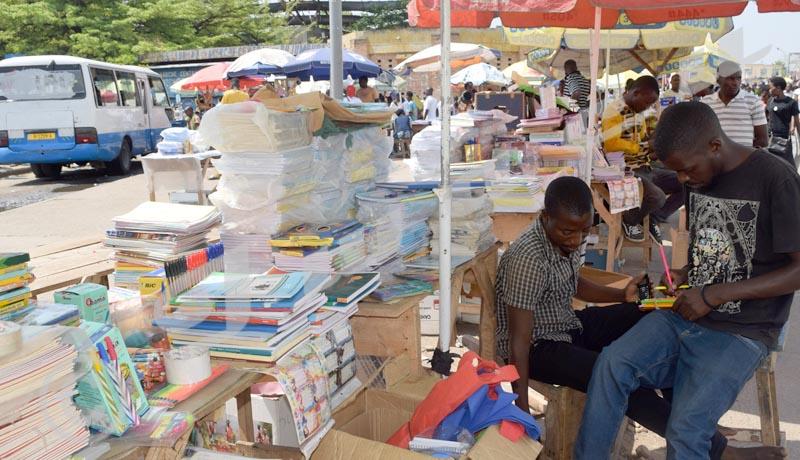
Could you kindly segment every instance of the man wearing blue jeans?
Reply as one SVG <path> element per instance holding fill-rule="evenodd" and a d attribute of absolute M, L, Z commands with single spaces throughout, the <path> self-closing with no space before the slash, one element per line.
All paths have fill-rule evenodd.
<path fill-rule="evenodd" d="M 800 178 L 787 163 L 765 151 L 735 143 L 723 133 L 714 111 L 702 103 L 686 102 L 665 109 L 655 133 L 654 150 L 666 167 L 677 172 L 678 179 L 689 187 L 687 209 L 690 236 L 689 265 L 671 273 L 675 285 L 689 284 L 692 288 L 678 292 L 672 311 L 660 310 L 646 316 L 618 340 L 606 347 L 596 361 L 588 391 L 583 421 L 575 447 L 575 459 L 607 459 L 631 393 L 639 388 L 673 388 L 672 404 L 666 432 L 668 459 L 707 459 L 718 421 L 736 400 L 737 395 L 776 341 L 789 313 L 794 291 L 800 288 Z M 751 453 L 756 458 L 783 458 L 786 452 L 779 448 L 764 447 Z"/>

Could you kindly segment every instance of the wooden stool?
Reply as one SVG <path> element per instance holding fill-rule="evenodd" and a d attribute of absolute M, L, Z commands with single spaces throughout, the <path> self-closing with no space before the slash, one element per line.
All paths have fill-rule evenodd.
<path fill-rule="evenodd" d="M 586 400 L 586 395 L 579 391 L 563 386 L 553 385 L 530 379 L 529 386 L 534 390 L 544 396 L 547 401 L 547 406 L 544 417 L 545 431 L 543 458 L 551 460 L 571 460 L 575 443 L 578 433 Z M 634 430 L 629 429 L 633 422 L 626 417 L 622 423 L 612 452 L 621 454 L 621 458 L 627 458 L 632 450 L 634 442 Z"/>
<path fill-rule="evenodd" d="M 775 350 L 770 352 L 758 368 L 755 373 L 759 406 L 762 444 L 769 446 L 779 446 L 781 442 L 775 375 L 775 365 L 778 352 L 783 350 L 788 330 L 788 320 L 782 329 L 778 339 L 778 343 Z"/>

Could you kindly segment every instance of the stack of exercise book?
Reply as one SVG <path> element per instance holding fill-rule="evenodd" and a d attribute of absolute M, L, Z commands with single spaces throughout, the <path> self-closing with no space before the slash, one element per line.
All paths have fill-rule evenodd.
<path fill-rule="evenodd" d="M 381 285 L 380 273 L 369 272 L 367 273 L 356 273 L 336 274 L 323 290 L 327 300 L 321 309 L 308 317 L 312 326 L 311 330 L 313 334 L 318 335 L 325 333 L 340 323 L 348 319 L 358 312 L 358 303 L 371 294 Z"/>
<path fill-rule="evenodd" d="M 321 289 L 330 281 L 330 275 L 305 272 L 283 273 L 270 272 L 261 275 L 222 273 L 214 273 L 175 299 L 173 312 L 155 321 L 156 325 L 165 329 L 174 346 L 197 345 L 209 348 L 213 357 L 272 363 L 296 345 L 310 337 L 311 332 L 309 317 L 328 301 Z"/>
<path fill-rule="evenodd" d="M 282 270 L 293 271 L 338 272 L 362 269 L 366 258 L 366 243 L 364 237 L 364 227 L 358 221 L 349 220 L 328 225 L 319 225 L 305 224 L 297 226 L 282 234 L 275 237 L 270 240 L 275 261 L 275 266 Z"/>
<path fill-rule="evenodd" d="M 5 338 L 16 336 L 13 342 L 6 341 L 0 353 L 0 426 L 0 459 L 46 459 L 67 458 L 88 444 L 89 432 L 84 419 L 73 401 L 76 383 L 82 372 L 82 365 L 78 365 L 78 352 L 75 345 L 80 338 L 75 333 L 78 329 L 63 327 L 21 327 L 13 323 L 0 322 L 0 330 Z"/>
<path fill-rule="evenodd" d="M 28 264 L 30 260 L 29 253 L 0 253 L 0 320 L 17 321 L 29 313 L 33 309 L 30 305 L 31 292 L 28 286 L 34 278 L 30 271 Z"/>
<path fill-rule="evenodd" d="M 540 177 L 512 177 L 508 178 L 493 180 L 487 188 L 488 195 L 493 204 L 493 211 L 497 213 L 534 213 L 538 212 L 543 208 L 544 202 L 544 194 L 543 179 Z"/>
<path fill-rule="evenodd" d="M 208 232 L 220 222 L 220 213 L 212 206 L 203 206 L 156 202 L 146 202 L 141 204 L 130 213 L 113 218 L 114 228 L 106 231 L 105 246 L 113 249 L 115 262 L 114 285 L 138 291 L 139 277 L 156 269 L 164 268 L 168 262 L 186 258 L 191 254 L 195 254 L 208 247 Z M 192 264 L 200 262 L 192 260 Z M 196 254 L 195 258 L 202 257 Z"/>

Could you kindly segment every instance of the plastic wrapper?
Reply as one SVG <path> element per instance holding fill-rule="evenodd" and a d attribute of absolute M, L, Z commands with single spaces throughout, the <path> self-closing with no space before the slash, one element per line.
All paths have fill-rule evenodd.
<path fill-rule="evenodd" d="M 219 104 L 204 114 L 199 130 L 205 143 L 223 152 L 276 152 L 311 144 L 311 136 L 308 130 L 307 114 L 302 112 L 286 113 L 268 109 L 258 102 L 249 101 L 235 104 Z"/>
<path fill-rule="evenodd" d="M 264 152 L 245 152 L 225 153 L 222 158 L 211 160 L 215 167 L 221 174 L 229 174 L 274 175 L 280 175 L 287 171 L 293 171 L 309 167 L 314 159 L 314 152 L 308 145 L 275 153 Z"/>
<path fill-rule="evenodd" d="M 156 147 L 157 147 L 159 153 L 166 154 L 183 154 L 185 150 L 184 147 L 184 142 L 180 142 L 168 141 L 165 140 L 158 143 Z"/>
<path fill-rule="evenodd" d="M 182 143 L 190 138 L 191 131 L 187 128 L 183 127 L 170 127 L 172 128 L 167 128 L 161 131 L 160 136 L 164 141 Z"/>

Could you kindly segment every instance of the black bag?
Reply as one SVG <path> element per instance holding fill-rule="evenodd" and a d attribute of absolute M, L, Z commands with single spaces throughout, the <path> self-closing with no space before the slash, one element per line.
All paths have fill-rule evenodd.
<path fill-rule="evenodd" d="M 794 160 L 793 155 L 791 149 L 791 141 L 788 139 L 772 136 L 767 149 L 768 151 L 785 160 L 794 166 Z"/>

